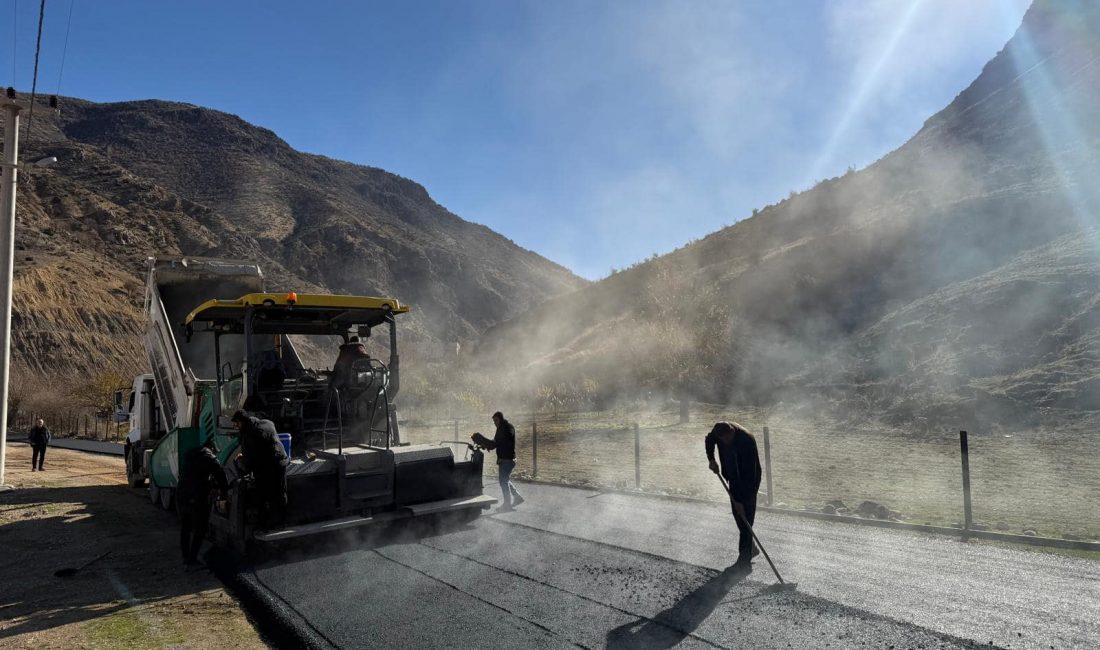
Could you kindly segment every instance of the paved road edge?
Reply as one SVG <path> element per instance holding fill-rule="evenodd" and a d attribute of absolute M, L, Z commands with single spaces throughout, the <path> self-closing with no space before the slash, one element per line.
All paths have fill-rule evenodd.
<path fill-rule="evenodd" d="M 266 587 L 250 570 L 241 567 L 230 553 L 213 549 L 205 556 L 208 564 L 231 593 L 238 599 L 253 625 L 266 641 L 278 648 L 303 648 L 311 650 L 333 650 L 337 647 L 330 642 L 313 627 L 292 607 Z"/>

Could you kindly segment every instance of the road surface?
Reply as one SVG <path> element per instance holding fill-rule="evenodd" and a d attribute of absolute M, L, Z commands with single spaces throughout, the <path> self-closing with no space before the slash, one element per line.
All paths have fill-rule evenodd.
<path fill-rule="evenodd" d="M 254 569 L 256 579 L 299 613 L 320 634 L 338 647 L 387 647 L 786 648 L 917 647 L 1100 648 L 1100 562 L 986 543 L 967 542 L 920 533 L 831 523 L 768 513 L 759 514 L 757 531 L 787 581 L 798 582 L 797 592 L 773 590 L 774 576 L 761 555 L 750 574 L 726 570 L 735 558 L 735 530 L 729 511 L 718 504 L 684 502 L 543 485 L 523 485 L 526 502 L 513 512 L 494 512 L 470 525 L 311 543 L 308 547 L 286 548 Z"/>

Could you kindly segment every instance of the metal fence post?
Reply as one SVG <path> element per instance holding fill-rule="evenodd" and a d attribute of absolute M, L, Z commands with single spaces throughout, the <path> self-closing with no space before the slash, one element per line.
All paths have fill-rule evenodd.
<path fill-rule="evenodd" d="M 538 438 L 537 422 L 532 422 L 532 477 L 537 477 L 538 473 L 538 458 L 537 454 Z"/>
<path fill-rule="evenodd" d="M 770 444 L 769 427 L 765 426 L 763 430 L 766 481 L 767 497 L 766 501 L 768 506 L 772 506 L 774 501 L 773 496 L 773 484 L 772 469 L 770 451 Z"/>
<path fill-rule="evenodd" d="M 640 443 L 639 426 L 636 421 L 633 426 L 634 434 L 635 469 L 635 476 L 636 488 L 640 490 Z"/>
<path fill-rule="evenodd" d="M 963 430 L 960 434 L 962 477 L 964 512 L 964 539 L 970 530 L 972 525 L 971 494 L 969 463 L 968 438 L 967 431 Z"/>

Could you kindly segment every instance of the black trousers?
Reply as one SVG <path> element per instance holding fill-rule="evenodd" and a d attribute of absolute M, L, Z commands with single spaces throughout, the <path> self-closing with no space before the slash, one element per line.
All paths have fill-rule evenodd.
<path fill-rule="evenodd" d="M 185 501 L 181 500 L 178 504 L 178 510 L 180 518 L 180 547 L 184 560 L 190 562 L 197 561 L 198 555 L 209 527 L 210 506 L 208 500 L 189 500 Z"/>
<path fill-rule="evenodd" d="M 753 546 L 752 532 L 749 527 L 755 523 L 755 513 L 757 505 L 757 497 L 755 493 L 750 497 L 745 497 L 740 502 L 744 509 L 746 522 L 734 511 L 734 515 L 740 535 L 738 544 L 739 556 L 750 557 Z M 731 510 L 733 510 L 733 504 L 735 500 L 731 494 Z"/>
<path fill-rule="evenodd" d="M 272 528 L 280 526 L 284 523 L 287 503 L 286 466 L 276 464 L 254 472 L 255 483 L 263 504 L 261 515 L 261 526 L 265 528 Z"/>
<path fill-rule="evenodd" d="M 32 469 L 37 467 L 39 469 L 43 468 L 44 459 L 47 447 L 47 445 L 32 445 Z"/>

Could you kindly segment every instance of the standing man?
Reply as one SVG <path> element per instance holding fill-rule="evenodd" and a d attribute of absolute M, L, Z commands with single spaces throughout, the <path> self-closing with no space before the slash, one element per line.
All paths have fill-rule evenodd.
<path fill-rule="evenodd" d="M 740 533 L 737 564 L 746 566 L 759 551 L 753 543 L 751 528 L 755 520 L 756 501 L 762 475 L 757 447 L 754 437 L 743 427 L 737 423 L 720 422 L 715 424 L 704 440 L 710 470 L 716 474 L 720 472 L 727 482 L 735 520 Z M 721 468 L 715 458 L 715 448 L 717 447 Z"/>
<path fill-rule="evenodd" d="M 496 428 L 494 439 L 490 440 L 479 433 L 474 433 L 471 437 L 477 444 L 489 450 L 496 450 L 500 484 L 502 492 L 503 509 L 508 510 L 521 504 L 524 500 L 510 480 L 510 476 L 515 467 L 515 427 L 505 419 L 502 413 L 498 411 L 491 416 Z"/>
<path fill-rule="evenodd" d="M 198 554 L 208 529 L 210 513 L 215 487 L 223 500 L 227 497 L 228 484 L 224 471 L 216 456 L 214 441 L 211 437 L 204 444 L 189 451 L 183 459 L 177 491 L 177 508 L 181 523 L 180 538 L 180 545 L 184 560 L 187 565 L 194 565 L 198 563 Z"/>
<path fill-rule="evenodd" d="M 46 427 L 43 418 L 37 418 L 28 436 L 28 439 L 32 447 L 32 471 L 43 471 L 44 458 L 47 447 L 52 437 L 50 430 Z"/>
<path fill-rule="evenodd" d="M 231 418 L 240 433 L 241 456 L 237 460 L 244 465 L 245 471 L 251 472 L 263 500 L 262 517 L 262 526 L 272 527 L 283 524 L 287 502 L 286 471 L 289 461 L 272 421 L 247 415 L 244 411 L 237 411 Z"/>

